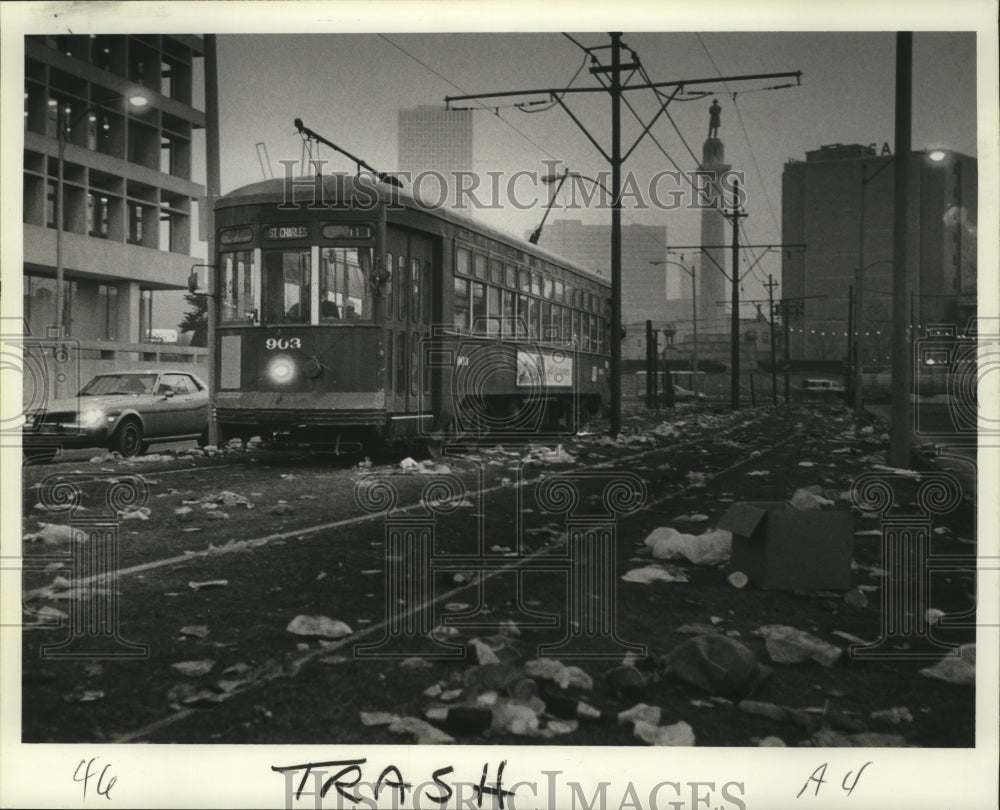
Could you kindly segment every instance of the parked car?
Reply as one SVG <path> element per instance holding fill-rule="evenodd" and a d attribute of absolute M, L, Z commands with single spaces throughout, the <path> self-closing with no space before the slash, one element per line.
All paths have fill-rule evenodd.
<path fill-rule="evenodd" d="M 151 443 L 197 439 L 201 445 L 206 444 L 210 405 L 207 387 L 201 378 L 186 368 L 166 368 L 157 370 L 121 371 L 98 374 L 79 390 L 75 397 L 51 401 L 43 408 L 26 415 L 26 422 L 22 429 L 22 441 L 26 458 L 43 461 L 53 459 L 60 448 L 105 447 L 129 458 L 145 453 Z"/>

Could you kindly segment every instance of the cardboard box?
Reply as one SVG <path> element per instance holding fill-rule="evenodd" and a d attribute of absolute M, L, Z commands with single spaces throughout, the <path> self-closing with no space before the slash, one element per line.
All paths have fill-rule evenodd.
<path fill-rule="evenodd" d="M 784 502 L 742 502 L 733 504 L 716 525 L 733 533 L 731 568 L 746 573 L 750 582 L 760 588 L 779 590 L 847 590 L 850 586 L 853 538 L 854 534 L 853 515 L 848 511 L 797 510 Z"/>

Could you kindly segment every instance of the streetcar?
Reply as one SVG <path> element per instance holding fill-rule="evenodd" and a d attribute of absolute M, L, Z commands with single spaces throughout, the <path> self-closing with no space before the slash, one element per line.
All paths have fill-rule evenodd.
<path fill-rule="evenodd" d="M 352 453 L 369 445 L 494 434 L 528 438 L 574 433 L 581 422 L 603 412 L 608 403 L 610 287 L 604 276 L 442 206 L 433 206 L 371 175 L 334 175 L 264 180 L 232 191 L 215 201 L 215 223 L 213 366 L 213 411 L 221 441 L 259 436 L 264 442 L 297 444 Z"/>

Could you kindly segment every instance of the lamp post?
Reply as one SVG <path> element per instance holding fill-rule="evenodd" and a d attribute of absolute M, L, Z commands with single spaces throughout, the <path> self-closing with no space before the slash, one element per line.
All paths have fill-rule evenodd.
<path fill-rule="evenodd" d="M 64 227 L 64 174 L 66 134 L 86 116 L 101 108 L 114 112 L 108 105 L 116 101 L 127 99 L 129 105 L 138 109 L 147 106 L 149 102 L 148 98 L 140 93 L 134 92 L 128 95 L 122 95 L 100 102 L 92 102 L 78 115 L 67 122 L 66 117 L 69 111 L 69 106 L 57 101 L 56 125 L 58 146 L 55 224 L 56 238 L 56 277 L 55 310 L 55 333 L 59 342 L 64 336 L 64 309 L 65 305 L 63 289 L 65 272 L 64 268 L 62 236 Z M 57 350 L 61 347 L 57 344 Z"/>
<path fill-rule="evenodd" d="M 695 267 L 689 268 L 680 262 L 671 260 L 663 260 L 661 261 L 650 261 L 650 265 L 656 266 L 665 265 L 673 265 L 682 269 L 690 276 L 692 284 L 692 391 L 697 395 L 698 389 L 698 343 L 697 320 L 697 289 Z M 685 258 L 682 253 L 681 258 Z"/>

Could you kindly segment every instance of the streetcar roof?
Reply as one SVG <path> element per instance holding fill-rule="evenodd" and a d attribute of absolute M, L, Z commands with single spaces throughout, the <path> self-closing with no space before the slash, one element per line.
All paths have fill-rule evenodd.
<path fill-rule="evenodd" d="M 348 204 L 355 206 L 354 210 L 363 211 L 366 207 L 373 212 L 378 204 L 394 203 L 439 218 L 456 226 L 470 230 L 573 270 L 609 286 L 610 281 L 598 272 L 531 243 L 520 237 L 487 225 L 470 216 L 416 199 L 413 195 L 399 188 L 375 181 L 371 176 L 363 177 L 364 183 L 352 175 L 332 174 L 322 176 L 321 202 L 332 206 Z M 217 199 L 215 209 L 249 205 L 290 202 L 301 204 L 304 211 L 315 199 L 317 177 L 294 177 L 293 198 L 289 201 L 286 194 L 288 180 L 284 178 L 263 180 L 240 187 Z"/>

